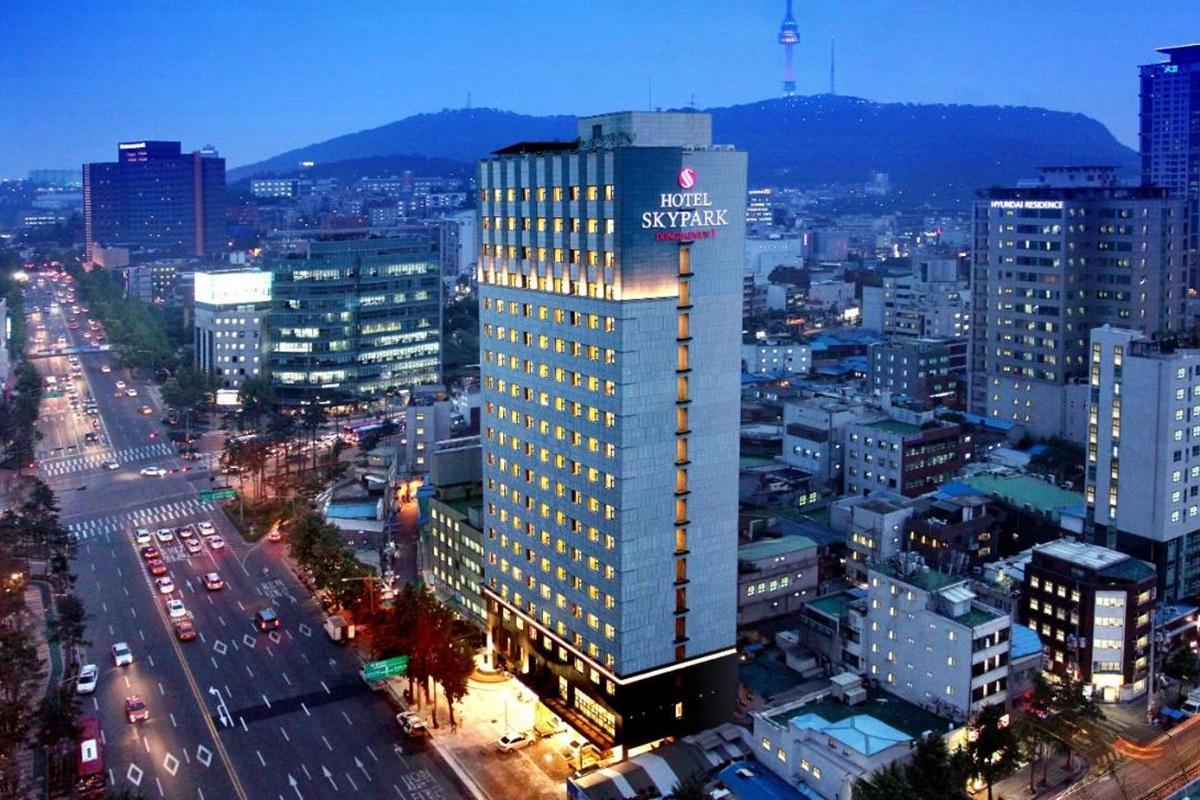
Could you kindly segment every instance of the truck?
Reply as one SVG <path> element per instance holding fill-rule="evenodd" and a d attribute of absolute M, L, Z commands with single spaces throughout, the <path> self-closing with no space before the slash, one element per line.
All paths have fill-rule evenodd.
<path fill-rule="evenodd" d="M 330 640 L 339 645 L 344 645 L 354 638 L 356 633 L 355 626 L 340 615 L 332 615 L 326 619 L 323 626 L 326 633 Z"/>
<path fill-rule="evenodd" d="M 1190 717 L 1200 712 L 1200 688 L 1190 691 L 1180 710 L 1184 716 Z"/>

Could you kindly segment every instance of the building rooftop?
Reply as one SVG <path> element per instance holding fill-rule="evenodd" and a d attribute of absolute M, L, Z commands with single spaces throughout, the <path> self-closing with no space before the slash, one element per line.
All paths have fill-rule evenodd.
<path fill-rule="evenodd" d="M 807 606 L 835 619 L 840 619 L 846 606 L 855 601 L 865 598 L 865 593 L 860 589 L 852 589 L 820 597 L 808 602 Z"/>
<path fill-rule="evenodd" d="M 995 611 L 991 611 L 978 606 L 972 606 L 969 611 L 964 614 L 954 618 L 956 622 L 970 628 L 974 628 L 997 619 L 1001 614 Z"/>
<path fill-rule="evenodd" d="M 870 570 L 901 581 L 930 593 L 935 593 L 959 583 L 963 583 L 966 579 L 960 576 L 951 575 L 925 567 L 918 567 L 907 574 L 903 574 L 894 565 L 883 563 L 871 564 Z"/>
<path fill-rule="evenodd" d="M 825 734 L 838 741 L 857 752 L 870 756 L 874 755 L 895 745 L 907 743 L 911 737 L 874 717 L 866 714 L 855 715 L 836 721 L 829 721 L 816 714 L 808 713 L 792 719 L 790 724 L 796 728 L 814 730 Z"/>
<path fill-rule="evenodd" d="M 868 424 L 867 427 L 906 436 L 916 434 L 920 432 L 920 428 L 914 425 L 896 420 L 890 419 L 882 419 Z"/>
<path fill-rule="evenodd" d="M 1043 651 L 1043 645 L 1037 633 L 1030 628 L 1021 624 L 1013 623 L 1011 627 L 1010 661 L 1030 656 Z"/>
<path fill-rule="evenodd" d="M 817 542 L 805 536 L 799 535 L 785 535 L 778 538 L 758 540 L 738 547 L 737 556 L 739 561 L 754 561 L 782 556 L 804 550 L 812 549 L 818 546 Z"/>
<path fill-rule="evenodd" d="M 1034 547 L 1034 551 L 1095 572 L 1099 575 L 1122 580 L 1137 582 L 1156 575 L 1155 569 L 1149 564 L 1122 553 L 1099 546 L 1082 543 L 1067 539 L 1063 539 Z"/>
<path fill-rule="evenodd" d="M 814 716 L 822 718 L 827 724 L 836 723 L 849 718 L 866 716 L 883 725 L 911 738 L 918 738 L 927 732 L 945 732 L 950 722 L 898 697 L 876 689 L 867 689 L 867 702 L 854 706 L 848 705 L 830 696 L 816 702 L 785 708 L 776 713 L 766 715 L 769 721 L 777 725 L 786 725 L 797 717 Z"/>
<path fill-rule="evenodd" d="M 1059 518 L 1061 508 L 1072 508 L 1085 504 L 1083 495 L 1060 488 L 1050 483 L 1026 474 L 1017 473 L 1008 475 L 982 474 L 961 477 L 958 482 L 989 495 L 994 495 L 1006 500 L 1012 504 L 1050 517 L 1055 520 Z"/>

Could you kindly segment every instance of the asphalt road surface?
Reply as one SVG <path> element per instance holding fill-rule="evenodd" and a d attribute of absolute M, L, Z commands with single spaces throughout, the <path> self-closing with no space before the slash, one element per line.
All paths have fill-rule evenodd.
<path fill-rule="evenodd" d="M 100 717 L 110 786 L 140 790 L 146 797 L 253 800 L 358 797 L 435 800 L 462 796 L 435 755 L 402 739 L 388 702 L 358 679 L 356 659 L 324 637 L 321 610 L 281 562 L 281 544 L 245 544 L 221 511 L 199 501 L 197 491 L 211 486 L 206 470 L 184 470 L 159 423 L 163 414 L 150 387 L 119 371 L 113 353 L 79 354 L 78 409 L 66 397 L 43 400 L 37 472 L 58 494 L 62 519 L 78 542 L 72 571 L 78 575 L 76 590 L 89 610 L 87 662 L 98 664 L 101 673 L 97 692 L 83 698 L 84 713 Z M 136 528 L 173 528 L 203 520 L 212 521 L 226 545 L 188 554 L 177 534 L 170 542 L 157 542 L 175 587 L 168 595 L 159 592 L 133 537 Z M 50 344 L 65 335 L 70 345 L 83 344 L 87 313 L 49 312 L 50 292 L 33 289 L 25 306 L 40 305 Z M 169 599 L 181 600 L 199 636 L 179 642 L 165 605 Z M 137 693 L 149 707 L 149 720 L 131 724 L 125 720 L 124 700 Z M 258 632 L 252 621 L 255 610 L 275 607 L 282 624 L 278 631 Z M 42 375 L 69 376 L 72 369 L 65 355 L 35 360 Z M 128 642 L 134 657 L 132 665 L 115 667 L 110 650 L 115 642 Z M 221 590 L 206 591 L 202 576 L 216 571 L 225 583 Z M 152 465 L 170 470 L 164 477 L 144 477 L 138 471 Z M 84 414 L 83 403 L 90 394 L 98 407 L 98 415 Z M 125 380 L 139 396 L 118 392 L 115 381 Z M 80 330 L 67 330 L 70 316 L 77 316 Z M 121 465 L 113 471 L 103 465 L 110 459 Z M 30 337 L 32 350 L 46 346 Z"/>

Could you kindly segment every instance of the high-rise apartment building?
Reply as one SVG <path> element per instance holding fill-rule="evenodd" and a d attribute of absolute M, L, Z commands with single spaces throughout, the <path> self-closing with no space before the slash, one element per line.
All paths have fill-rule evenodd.
<path fill-rule="evenodd" d="M 627 112 L 580 119 L 578 142 L 528 142 L 506 147 L 481 162 L 478 169 L 486 579 L 490 646 L 535 690 L 544 705 L 601 746 L 630 747 L 727 721 L 732 712 L 735 672 L 737 466 L 741 305 L 747 156 L 711 142 L 711 119 L 707 114 Z"/>
<path fill-rule="evenodd" d="M 360 232 L 344 232 L 336 234 L 285 234 L 270 242 L 264 265 L 273 275 L 272 300 L 268 334 L 270 370 L 280 403 L 295 405 L 322 400 L 378 397 L 388 392 L 441 381 L 441 297 L 440 262 L 435 239 L 423 231 L 375 239 Z"/>
<path fill-rule="evenodd" d="M 1119 186 L 1112 167 L 1044 168 L 1040 184 L 1031 187 L 986 189 L 974 206 L 975 236 L 973 255 L 970 403 L 970 411 L 1021 424 L 1034 436 L 1083 435 L 1070 422 L 1074 399 L 1086 404 L 1089 330 L 1110 323 L 1151 333 L 1178 329 L 1183 326 L 1186 287 L 1185 206 L 1160 188 Z"/>
<path fill-rule="evenodd" d="M 1092 331 L 1090 359 L 1091 402 L 1088 423 L 1086 499 L 1095 542 L 1128 553 L 1157 566 L 1163 599 L 1170 603 L 1200 594 L 1200 343 L 1169 338 L 1154 340 L 1136 331 L 1105 326 Z"/>
<path fill-rule="evenodd" d="M 225 162 L 211 146 L 192 153 L 182 153 L 179 141 L 138 141 L 118 144 L 118 161 L 83 164 L 83 192 L 85 240 L 89 260 L 95 246 L 123 245 L 175 255 L 203 255 L 221 250 L 225 242 Z"/>
<path fill-rule="evenodd" d="M 1165 188 L 1174 195 L 1188 201 L 1189 235 L 1190 287 L 1197 287 L 1200 282 L 1198 255 L 1200 239 L 1200 43 L 1161 48 L 1157 51 L 1167 56 L 1167 61 L 1140 66 L 1140 123 L 1139 134 L 1143 182 Z"/>

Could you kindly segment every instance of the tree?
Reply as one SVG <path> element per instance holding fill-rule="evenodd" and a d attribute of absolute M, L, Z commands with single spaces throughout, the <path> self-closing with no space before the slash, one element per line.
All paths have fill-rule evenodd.
<path fill-rule="evenodd" d="M 667 800 L 708 800 L 709 796 L 706 791 L 707 778 L 703 772 L 694 772 L 676 783 Z"/>
<path fill-rule="evenodd" d="M 37 712 L 37 722 L 36 739 L 38 745 L 48 750 L 52 785 L 56 784 L 55 777 L 59 779 L 70 774 L 70 769 L 74 766 L 69 757 L 64 759 L 64 745 L 71 745 L 79 735 L 78 722 L 80 711 L 73 687 L 67 683 L 48 693 L 39 704 Z"/>
<path fill-rule="evenodd" d="M 919 794 L 908 781 L 905 771 L 898 761 L 894 761 L 890 764 L 869 777 L 860 779 L 856 782 L 853 794 L 854 800 L 910 800 Z"/>
<path fill-rule="evenodd" d="M 277 403 L 276 395 L 270 379 L 264 375 L 249 377 L 243 382 L 239 390 L 239 398 L 242 408 L 243 417 L 251 421 L 253 429 L 257 429 L 262 417 L 274 410 Z"/>
<path fill-rule="evenodd" d="M 451 638 L 435 656 L 434 663 L 434 678 L 441 684 L 443 693 L 447 703 L 451 725 L 455 726 L 454 704 L 467 695 L 469 680 L 475 669 L 475 652 L 465 641 Z"/>
<path fill-rule="evenodd" d="M 1193 684 L 1200 675 L 1200 661 L 1192 650 L 1186 646 L 1172 652 L 1164 662 L 1162 668 L 1163 673 L 1179 681 L 1176 698 L 1177 702 L 1182 695 L 1184 684 Z"/>
<path fill-rule="evenodd" d="M 317 469 L 317 449 L 316 445 L 317 433 L 327 421 L 327 412 L 324 406 L 314 402 L 305 406 L 301 416 L 301 426 L 310 433 L 310 444 L 313 455 L 313 471 Z"/>
<path fill-rule="evenodd" d="M 909 785 L 918 789 L 923 800 L 970 800 L 966 788 L 970 773 L 970 767 L 966 755 L 960 751 L 950 752 L 942 735 L 930 734 L 916 743 L 913 756 L 905 771 Z"/>
<path fill-rule="evenodd" d="M 84 639 L 87 614 L 83 603 L 76 595 L 68 594 L 60 599 L 56 605 L 56 613 L 51 614 L 47 620 L 48 641 L 62 645 L 69 666 L 74 667 L 77 663 L 77 654 L 80 646 L 90 644 Z"/>
<path fill-rule="evenodd" d="M 1055 704 L 1058 710 L 1058 719 L 1064 721 L 1075 729 L 1087 727 L 1087 723 L 1104 718 L 1104 713 L 1090 686 L 1068 675 L 1062 677 L 1054 686 Z M 1068 750 L 1068 770 L 1073 770 L 1075 752 L 1070 743 L 1070 734 L 1057 737 Z"/>
<path fill-rule="evenodd" d="M 995 782 L 1009 774 L 1016 767 L 1020 754 L 1019 744 L 1015 731 L 1005 721 L 1006 713 L 1001 705 L 986 705 L 977 714 L 968 727 L 968 742 L 964 751 L 970 776 L 979 778 L 986 784 L 988 800 L 992 800 L 992 787 Z"/>
<path fill-rule="evenodd" d="M 16 754 L 25 746 L 33 726 L 34 710 L 32 703 L 36 682 L 43 672 L 32 637 L 22 624 L 10 618 L 0 629 L 0 797 L 21 797 L 22 778 Z"/>

